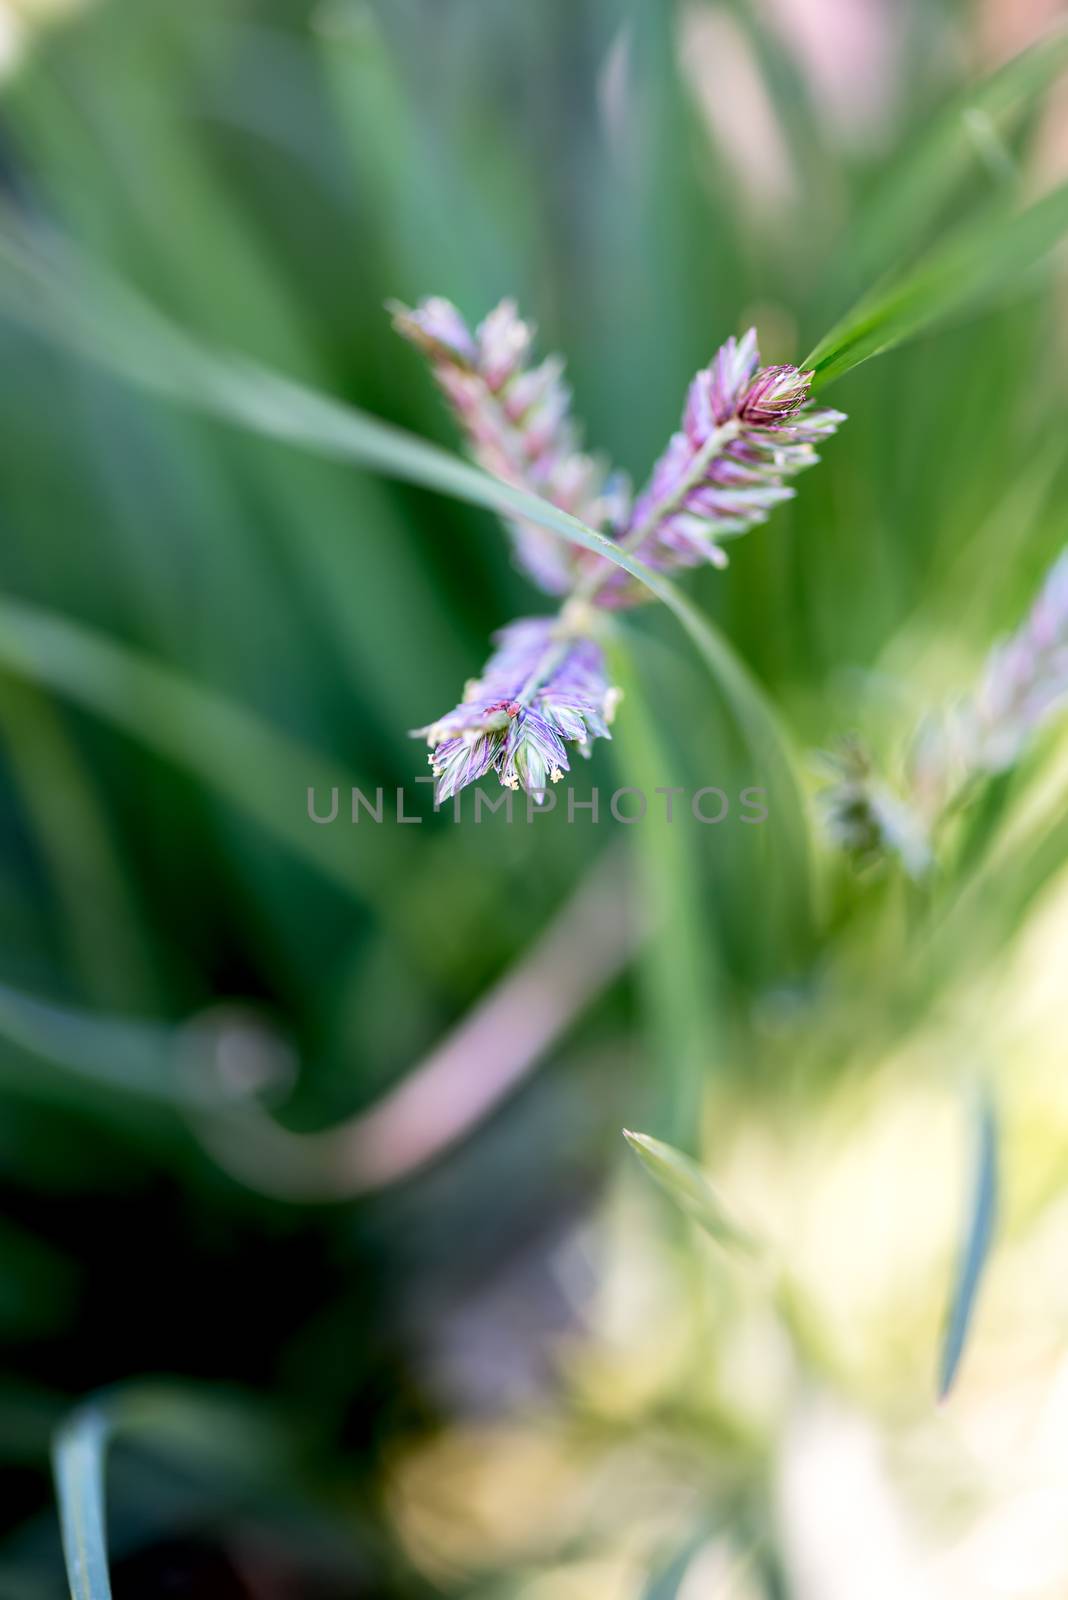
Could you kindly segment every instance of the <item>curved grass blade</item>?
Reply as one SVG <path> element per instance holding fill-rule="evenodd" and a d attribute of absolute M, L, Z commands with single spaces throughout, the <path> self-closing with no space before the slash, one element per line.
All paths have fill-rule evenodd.
<path fill-rule="evenodd" d="M 53 1459 L 65 1560 L 72 1600 L 112 1600 L 108 1566 L 104 1490 L 104 1456 L 110 1431 L 103 1411 L 94 1404 L 76 1411 L 60 1431 L 54 1444 Z"/>
<path fill-rule="evenodd" d="M 98 1015 L 35 997 L 0 982 L 0 1038 L 16 1049 L 45 1061 L 76 1078 L 168 1105 L 188 1102 L 189 1094 L 172 1071 L 178 1031 L 165 1024 Z"/>
<path fill-rule="evenodd" d="M 442 449 L 261 366 L 206 349 L 115 282 L 47 247 L 7 213 L 0 212 L 0 301 L 44 334 L 79 350 L 129 382 L 282 441 L 340 458 L 489 509 L 505 517 L 531 520 L 573 544 L 600 555 L 640 581 L 671 610 L 695 643 L 774 797 L 777 824 L 800 881 L 808 882 L 808 841 L 800 788 L 784 736 L 763 693 L 720 634 L 668 581 L 604 536 L 542 499 L 507 485 Z"/>
<path fill-rule="evenodd" d="M 679 1207 L 720 1244 L 752 1251 L 757 1248 L 757 1242 L 731 1219 L 699 1166 L 690 1158 L 672 1146 L 649 1135 L 624 1129 L 624 1137 L 649 1175 Z"/>
<path fill-rule="evenodd" d="M 52 1453 L 65 1561 L 72 1600 L 111 1600 L 106 1524 L 105 1457 L 115 1437 L 144 1434 L 173 1449 L 209 1460 L 251 1482 L 269 1483 L 288 1455 L 288 1442 L 270 1419 L 255 1413 L 240 1396 L 204 1398 L 181 1390 L 147 1385 L 107 1392 L 77 1408 L 57 1432 Z"/>
<path fill-rule="evenodd" d="M 939 1367 L 938 1399 L 945 1401 L 956 1379 L 975 1308 L 979 1284 L 989 1252 L 996 1220 L 998 1180 L 996 1114 L 990 1095 L 984 1091 L 977 1107 L 975 1167 L 970 1205 L 960 1253 L 957 1275 L 949 1308 Z"/>
<path fill-rule="evenodd" d="M 657 1089 L 659 1113 L 656 1121 L 680 1143 L 697 1124 L 703 1078 L 716 1056 L 717 1012 L 720 1000 L 719 954 L 703 888 L 696 828 L 669 824 L 666 814 L 648 816 L 629 838 L 642 903 L 650 915 L 655 936 L 644 941 L 638 955 L 643 1020 L 648 1031 L 648 1049 L 662 1065 L 662 1080 Z M 626 715 L 618 717 L 612 735 L 619 754 L 620 779 L 650 796 L 659 785 L 682 781 L 643 688 L 628 651 L 614 649 L 611 658 L 612 679 L 623 691 Z"/>
<path fill-rule="evenodd" d="M 805 359 L 803 365 L 814 371 L 813 389 L 822 387 L 874 356 L 888 350 L 947 317 L 996 296 L 1048 254 L 1068 231 L 1068 184 L 1063 184 L 1023 211 L 1010 215 L 1002 208 L 956 230 L 945 243 L 935 247 L 914 268 L 882 288 L 866 294 Z"/>
<path fill-rule="evenodd" d="M 891 168 L 882 190 L 873 196 L 860 217 L 851 253 L 854 268 L 866 274 L 888 259 L 901 259 L 914 239 L 931 224 L 976 163 L 978 140 L 1001 138 L 1038 99 L 1068 65 L 1068 27 L 1061 25 L 1048 37 L 1033 44 L 976 85 L 969 87 L 944 108 L 911 148 Z"/>
<path fill-rule="evenodd" d="M 608 539 L 546 501 L 504 483 L 445 450 L 255 362 L 230 354 L 220 355 L 165 318 L 120 283 L 38 235 L 31 235 L 10 212 L 0 211 L 0 302 L 7 312 L 43 334 L 93 360 L 127 382 L 271 438 L 353 463 L 484 507 L 508 518 L 529 518 L 566 539 L 609 560 L 652 588 L 646 568 Z"/>
<path fill-rule="evenodd" d="M 350 892 L 365 895 L 388 868 L 389 830 L 382 830 L 375 852 L 354 852 L 337 839 L 337 830 L 313 825 L 307 817 L 307 788 L 313 785 L 320 796 L 336 787 L 345 797 L 357 781 L 351 773 L 208 688 L 128 647 L 73 621 L 22 602 L 0 599 L 0 665 L 20 676 L 58 692 L 90 710 L 200 779 L 290 848 L 299 857 Z"/>

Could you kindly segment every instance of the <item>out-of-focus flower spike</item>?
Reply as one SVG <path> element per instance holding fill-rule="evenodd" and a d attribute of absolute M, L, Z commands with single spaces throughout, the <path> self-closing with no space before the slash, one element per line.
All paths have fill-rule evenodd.
<path fill-rule="evenodd" d="M 491 390 L 498 391 L 519 372 L 533 342 L 533 327 L 521 319 L 515 301 L 506 298 L 482 320 L 476 331 L 479 370 Z"/>
<path fill-rule="evenodd" d="M 880 779 L 866 750 L 856 739 L 844 739 L 834 752 L 821 752 L 821 763 L 830 780 L 818 797 L 823 822 L 831 842 L 850 856 L 858 867 L 866 867 L 889 855 L 898 857 L 909 876 L 919 880 L 928 872 L 934 860 L 930 840 L 923 818 Z"/>
<path fill-rule="evenodd" d="M 613 531 L 625 518 L 629 502 L 603 462 L 583 452 L 570 412 L 570 393 L 563 379 L 563 361 L 553 356 L 532 367 L 528 365 L 534 329 L 519 316 L 515 303 L 505 299 L 471 333 L 457 309 L 448 301 L 432 297 L 413 309 L 391 305 L 396 330 L 429 356 L 435 376 L 459 422 L 478 463 L 499 479 L 538 495 L 599 531 Z M 518 520 L 508 523 L 518 563 L 541 588 L 555 596 L 567 593 L 585 568 L 574 549 L 535 523 Z"/>
<path fill-rule="evenodd" d="M 1055 561 L 1027 617 L 1012 635 L 992 646 L 974 691 L 935 719 L 929 717 L 913 742 L 910 761 L 913 782 L 931 816 L 948 807 L 974 780 L 1006 770 L 1019 760 L 1029 742 L 1052 715 L 1068 703 L 1068 549 Z"/>
<path fill-rule="evenodd" d="M 680 431 L 674 435 L 617 536 L 622 544 L 651 567 L 668 572 L 707 561 L 719 567 L 727 563 L 719 541 L 742 534 L 766 519 L 773 507 L 793 495 L 783 481 L 818 461 L 813 445 L 833 433 L 844 418 L 840 411 L 807 409 L 812 373 L 783 364 L 760 369 L 755 330 L 750 329 L 741 339 L 730 338 L 690 384 Z M 648 597 L 627 575 L 617 571 L 605 576 L 596 597 L 600 605 L 618 607 L 636 604 Z"/>
<path fill-rule="evenodd" d="M 1068 701 L 1068 553 L 1066 549 L 1052 566 L 1027 618 L 1010 638 L 998 644 L 990 652 L 980 682 L 968 708 L 973 726 L 975 764 L 990 773 L 1012 766 L 1041 725 Z"/>
<path fill-rule="evenodd" d="M 478 354 L 476 342 L 455 306 L 443 297 L 429 297 L 413 310 L 395 302 L 390 303 L 395 329 L 434 360 L 458 362 L 467 367 L 474 366 Z"/>
<path fill-rule="evenodd" d="M 467 684 L 463 701 L 437 721 L 412 733 L 427 740 L 436 783 L 435 798 L 438 804 L 492 771 L 506 788 L 525 790 L 537 799 L 569 769 L 568 745 L 575 745 L 586 756 L 595 737 L 611 738 L 609 728 L 620 694 L 609 685 L 603 653 L 595 641 L 570 634 L 557 618 L 535 618 L 516 621 L 493 636 L 496 649 L 479 678 Z"/>
<path fill-rule="evenodd" d="M 925 715 L 906 752 L 906 799 L 895 797 L 876 776 L 868 758 L 854 744 L 834 758 L 839 764 L 834 781 L 822 796 L 826 824 L 833 840 L 855 855 L 870 856 L 880 851 L 896 853 L 914 873 L 923 858 L 916 848 L 916 839 L 933 840 L 946 820 L 964 805 L 981 782 L 1016 765 L 1039 730 L 1058 712 L 1068 707 L 1068 553 L 1066 549 L 1053 565 L 1027 617 L 1012 635 L 992 646 L 974 691 L 947 707 Z"/>

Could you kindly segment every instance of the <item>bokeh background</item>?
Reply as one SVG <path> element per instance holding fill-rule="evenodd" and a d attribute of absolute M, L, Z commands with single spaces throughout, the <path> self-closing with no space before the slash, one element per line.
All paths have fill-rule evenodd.
<path fill-rule="evenodd" d="M 495 1596 L 529 1600 L 1059 1599 L 1068 1589 L 1068 1076 L 1064 1073 L 1065 745 L 1055 725 L 1006 786 L 993 854 L 955 866 L 930 907 L 889 867 L 858 873 L 811 830 L 817 895 L 807 916 L 786 883 L 774 808 L 765 829 L 538 818 L 530 827 L 431 816 L 411 729 L 451 706 L 503 621 L 539 610 L 491 516 L 144 395 L 28 324 L 0 279 L 0 960 L 0 1594 L 41 1600 L 66 1593 L 48 1444 L 71 1407 L 95 1394 L 116 1423 L 108 1502 L 115 1596 Z M 453 428 L 417 356 L 392 334 L 384 302 L 441 292 L 474 318 L 511 293 L 567 364 L 588 439 L 641 480 L 677 421 L 686 382 L 728 334 L 756 323 L 765 360 L 799 360 L 863 289 L 937 240 L 957 216 L 1046 189 L 1068 170 L 1068 99 L 1063 81 L 976 111 L 970 89 L 1047 29 L 1057 8 L 1012 0 L 694 0 L 627 6 L 607 0 L 323 0 L 7 1 L 0 7 L 2 213 L 64 240 L 216 351 L 250 358 L 452 448 Z M 993 639 L 1014 625 L 1065 539 L 1066 283 L 1049 271 L 845 378 L 828 397 L 850 417 L 793 503 L 688 586 L 765 686 L 802 756 L 854 728 L 890 753 L 929 707 L 966 688 Z M 635 619 L 618 663 L 628 697 L 578 788 L 759 783 L 690 641 L 654 606 Z M 934 1406 L 938 1344 L 969 1194 L 972 1084 L 991 1085 L 1001 1131 L 999 1228 L 958 1385 Z M 731 1212 L 770 1243 L 751 1261 L 696 1233 L 648 1181 L 619 1136 L 624 1125 L 667 1138 L 703 1162 Z M 345 821 L 350 784 L 412 794 L 418 825 Z M 341 820 L 319 829 L 305 815 L 306 786 L 342 785 Z M 951 184 L 909 187 L 949 141 Z"/>

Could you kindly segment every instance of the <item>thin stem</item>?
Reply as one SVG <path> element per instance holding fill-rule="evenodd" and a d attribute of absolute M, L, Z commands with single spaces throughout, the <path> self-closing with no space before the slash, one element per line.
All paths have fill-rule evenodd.
<path fill-rule="evenodd" d="M 681 483 L 654 505 L 638 525 L 630 530 L 619 542 L 619 548 L 629 554 L 636 553 L 664 519 L 675 511 L 693 489 L 703 480 L 712 461 L 740 432 L 740 424 L 736 418 L 713 430 L 706 442 L 697 453 Z M 592 599 L 611 576 L 611 572 L 594 569 L 578 583 L 569 598 L 584 601 Z"/>
<path fill-rule="evenodd" d="M 682 481 L 667 495 L 651 507 L 645 517 L 618 542 L 620 550 L 634 554 L 666 517 L 672 513 L 704 478 L 711 462 L 741 431 L 738 419 L 732 419 L 713 431 L 706 442 L 696 454 Z M 516 698 L 516 703 L 528 708 L 534 695 L 558 667 L 566 655 L 570 640 L 566 638 L 549 644 Z M 611 577 L 614 570 L 602 561 L 601 566 L 593 568 L 578 582 L 562 603 L 559 615 L 562 620 L 570 606 L 590 602 Z"/>
<path fill-rule="evenodd" d="M 712 432 L 706 442 L 697 453 L 681 484 L 652 507 L 642 522 L 621 541 L 621 548 L 628 553 L 634 553 L 662 520 L 675 511 L 688 494 L 702 481 L 712 460 L 720 453 L 724 445 L 731 442 L 740 433 L 740 425 L 737 419 L 732 419 Z"/>
<path fill-rule="evenodd" d="M 282 1125 L 251 1095 L 236 1102 L 221 1095 L 194 1103 L 191 1116 L 202 1144 L 231 1175 L 255 1190 L 299 1202 L 341 1201 L 379 1190 L 413 1175 L 472 1132 L 534 1068 L 573 1021 L 617 978 L 647 933 L 644 908 L 631 902 L 617 846 L 603 852 L 567 903 L 524 956 L 397 1085 L 367 1109 L 321 1131 L 296 1133 Z M 218 1051 L 206 1063 L 217 1073 Z"/>

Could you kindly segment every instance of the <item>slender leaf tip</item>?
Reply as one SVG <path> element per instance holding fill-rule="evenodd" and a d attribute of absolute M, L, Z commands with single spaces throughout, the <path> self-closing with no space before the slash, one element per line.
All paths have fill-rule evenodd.
<path fill-rule="evenodd" d="M 648 1134 L 623 1129 L 623 1136 L 638 1157 L 647 1173 L 679 1207 L 721 1245 L 736 1246 L 752 1252 L 759 1248 L 757 1241 L 732 1220 L 697 1163 L 676 1148 Z"/>

